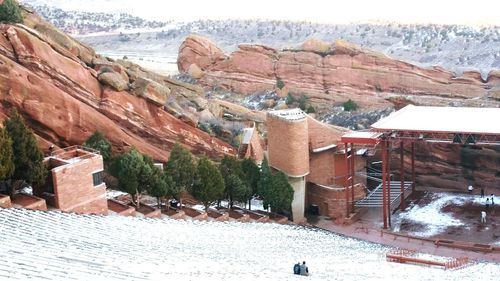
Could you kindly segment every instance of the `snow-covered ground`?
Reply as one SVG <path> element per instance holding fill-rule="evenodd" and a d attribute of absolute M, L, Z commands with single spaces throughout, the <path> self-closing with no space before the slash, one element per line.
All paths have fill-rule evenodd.
<path fill-rule="evenodd" d="M 390 248 L 317 230 L 300 227 L 274 224 L 223 222 L 207 222 L 164 219 L 150 219 L 115 216 L 76 215 L 57 212 L 42 212 L 19 209 L 0 209 L 0 280 L 189 280 L 303 280 L 301 276 L 292 275 L 293 263 L 306 260 L 312 275 L 307 280 L 492 280 L 500 271 L 500 264 L 480 262 L 462 269 L 447 271 L 437 268 L 392 263 L 385 261 L 385 254 Z"/>
<path fill-rule="evenodd" d="M 118 196 L 129 194 L 118 190 L 108 189 L 106 191 L 106 198 L 108 199 L 112 199 Z"/>
<path fill-rule="evenodd" d="M 105 52 L 101 52 L 101 55 L 115 59 L 123 59 L 125 56 L 130 61 L 139 65 L 149 70 L 160 74 L 165 75 L 173 76 L 178 74 L 177 59 L 177 55 L 161 54 L 152 54 L 148 55 L 144 53 L 137 53 L 126 51 L 107 51 Z"/>
<path fill-rule="evenodd" d="M 405 211 L 397 214 L 394 218 L 395 231 L 399 231 L 399 226 L 403 220 L 418 224 L 423 228 L 419 230 L 411 232 L 408 234 L 424 237 L 429 237 L 437 235 L 443 232 L 450 226 L 462 226 L 467 227 L 463 221 L 455 217 L 450 213 L 446 213 L 442 212 L 442 208 L 448 205 L 452 204 L 460 206 L 468 203 L 482 206 L 486 203 L 486 198 L 481 198 L 477 195 L 458 194 L 446 193 L 436 193 L 432 195 L 432 201 L 429 203 L 422 206 L 418 205 L 412 206 Z"/>

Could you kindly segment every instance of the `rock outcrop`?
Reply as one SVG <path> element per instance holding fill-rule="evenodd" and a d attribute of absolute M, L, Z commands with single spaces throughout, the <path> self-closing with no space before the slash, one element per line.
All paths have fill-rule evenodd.
<path fill-rule="evenodd" d="M 208 103 L 200 94 L 200 89 L 172 79 L 149 72 L 134 64 L 124 61 L 113 61 L 95 54 L 94 50 L 79 43 L 40 19 L 37 15 L 24 10 L 24 25 L 0 24 L 0 122 L 7 118 L 11 108 L 17 108 L 34 131 L 40 144 L 45 147 L 51 144 L 61 147 L 82 143 L 96 130 L 103 132 L 113 145 L 114 151 L 122 151 L 132 146 L 160 161 L 167 161 L 171 147 L 177 141 L 195 153 L 216 157 L 237 153 L 232 146 L 196 128 L 198 116 L 205 110 L 209 110 Z M 177 105 L 177 117 L 170 114 L 166 109 L 167 98 Z"/>
<path fill-rule="evenodd" d="M 278 79 L 282 80 L 290 91 L 298 93 L 302 92 L 309 96 L 312 102 L 321 103 L 343 102 L 351 98 L 364 108 L 385 107 L 392 105 L 386 100 L 387 96 L 400 95 L 404 96 L 413 95 L 463 99 L 487 97 L 491 88 L 499 84 L 497 71 L 491 72 L 485 82 L 478 72 L 467 72 L 460 76 L 439 67 L 422 68 L 412 64 L 390 58 L 382 54 L 356 46 L 340 39 L 332 44 L 315 40 L 306 41 L 300 49 L 277 50 L 266 46 L 241 44 L 238 50 L 227 56 L 221 53 L 220 49 L 208 40 L 197 36 L 188 36 L 180 47 L 178 59 L 179 72 L 188 73 L 197 68 L 197 77 L 202 85 L 224 87 L 235 92 L 247 94 L 265 90 L 274 89 Z"/>
<path fill-rule="evenodd" d="M 500 182 L 500 149 L 490 146 L 480 146 L 482 147 L 421 143 L 417 142 L 415 147 L 416 155 L 415 161 L 416 179 L 419 186 L 426 187 L 437 187 L 462 192 L 467 192 L 467 188 L 470 184 L 477 188 L 482 187 L 486 189 L 488 193 L 497 192 Z M 392 153 L 392 170 L 395 174 L 399 172 L 399 153 Z M 405 168 L 411 167 L 411 154 L 410 145 L 405 148 Z M 412 171 L 406 170 L 406 176 L 410 175 Z"/>
<path fill-rule="evenodd" d="M 284 80 L 286 92 L 304 93 L 309 96 L 311 102 L 319 106 L 325 105 L 331 108 L 331 104 L 353 99 L 363 109 L 374 109 L 401 108 L 410 103 L 419 105 L 464 106 L 500 106 L 500 71 L 491 71 L 486 79 L 478 72 L 470 71 L 458 76 L 440 67 L 426 69 L 401 61 L 392 59 L 380 53 L 365 49 L 344 41 L 337 41 L 331 44 L 315 40 L 307 40 L 300 49 L 278 50 L 266 46 L 242 44 L 238 50 L 227 56 L 222 55 L 219 49 L 208 40 L 195 36 L 188 36 L 180 48 L 178 62 L 179 71 L 189 73 L 196 69 L 203 74 L 195 77 L 201 85 L 224 87 L 229 90 L 244 94 L 275 89 L 278 80 Z M 426 146 L 418 145 L 417 149 L 416 168 L 418 176 L 417 180 L 420 186 L 433 186 L 463 191 L 470 183 L 477 186 L 496 187 L 499 182 L 499 151 L 491 148 L 470 148 L 453 145 L 436 145 Z M 223 102 L 219 102 L 220 107 L 228 114 L 239 116 L 250 114 L 232 106 L 225 106 Z M 260 116 L 254 115 L 253 120 L 258 121 Z M 396 157 L 393 163 L 400 163 Z"/>

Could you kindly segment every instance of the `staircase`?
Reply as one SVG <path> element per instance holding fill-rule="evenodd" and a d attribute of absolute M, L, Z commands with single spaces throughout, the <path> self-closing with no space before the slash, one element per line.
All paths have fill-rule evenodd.
<path fill-rule="evenodd" d="M 383 203 L 383 194 L 382 183 L 381 183 L 364 198 L 360 200 L 356 201 L 355 206 L 358 207 L 382 207 Z M 391 205 L 391 211 L 393 211 L 400 205 L 401 199 L 402 194 L 400 188 L 400 181 L 390 181 Z M 404 198 L 407 198 L 411 192 L 407 189 L 410 189 L 412 185 L 412 181 L 404 181 Z"/>
<path fill-rule="evenodd" d="M 244 159 L 246 155 L 248 148 L 249 145 L 247 144 L 245 144 L 241 143 L 238 152 L 238 159 Z"/>

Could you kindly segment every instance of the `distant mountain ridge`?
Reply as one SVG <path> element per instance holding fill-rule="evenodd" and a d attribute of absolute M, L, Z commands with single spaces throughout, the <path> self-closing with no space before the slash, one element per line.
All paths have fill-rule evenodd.
<path fill-rule="evenodd" d="M 121 13 L 106 13 L 68 12 L 55 7 L 36 5 L 37 1 L 25 1 L 36 3 L 32 8 L 56 26 L 67 32 L 79 33 L 80 35 L 98 32 L 134 31 L 134 35 L 120 34 L 109 36 L 88 36 L 80 39 L 96 48 L 99 52 L 108 53 L 117 50 L 124 54 L 128 52 L 140 55 L 161 54 L 174 54 L 184 38 L 190 34 L 195 33 L 212 38 L 227 52 L 235 51 L 241 42 L 264 44 L 276 48 L 291 48 L 311 38 L 327 41 L 343 39 L 363 47 L 368 47 L 396 58 L 423 66 L 438 65 L 460 73 L 469 70 L 479 70 L 485 78 L 489 71 L 500 68 L 500 27 L 496 26 L 479 28 L 455 25 L 405 25 L 389 23 L 385 24 L 354 24 L 344 25 L 322 24 L 307 22 L 248 20 L 204 20 L 182 23 L 150 21 Z M 148 32 L 149 28 L 157 31 Z"/>

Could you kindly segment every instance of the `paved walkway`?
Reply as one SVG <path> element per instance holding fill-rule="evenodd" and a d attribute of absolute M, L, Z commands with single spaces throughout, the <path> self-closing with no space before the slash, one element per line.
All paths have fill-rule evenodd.
<path fill-rule="evenodd" d="M 317 222 L 316 222 L 311 225 L 340 234 L 347 236 L 364 240 L 389 246 L 401 248 L 413 249 L 419 252 L 441 256 L 456 257 L 467 257 L 474 260 L 481 260 L 499 263 L 500 261 L 500 254 L 497 252 L 487 253 L 463 250 L 442 246 L 437 247 L 433 242 L 413 239 L 409 239 L 404 237 L 398 237 L 388 234 L 381 235 L 381 227 L 377 226 L 373 221 L 370 222 L 361 220 L 361 221 L 348 225 L 335 225 L 332 221 L 327 219 L 324 217 L 319 217 Z"/>

